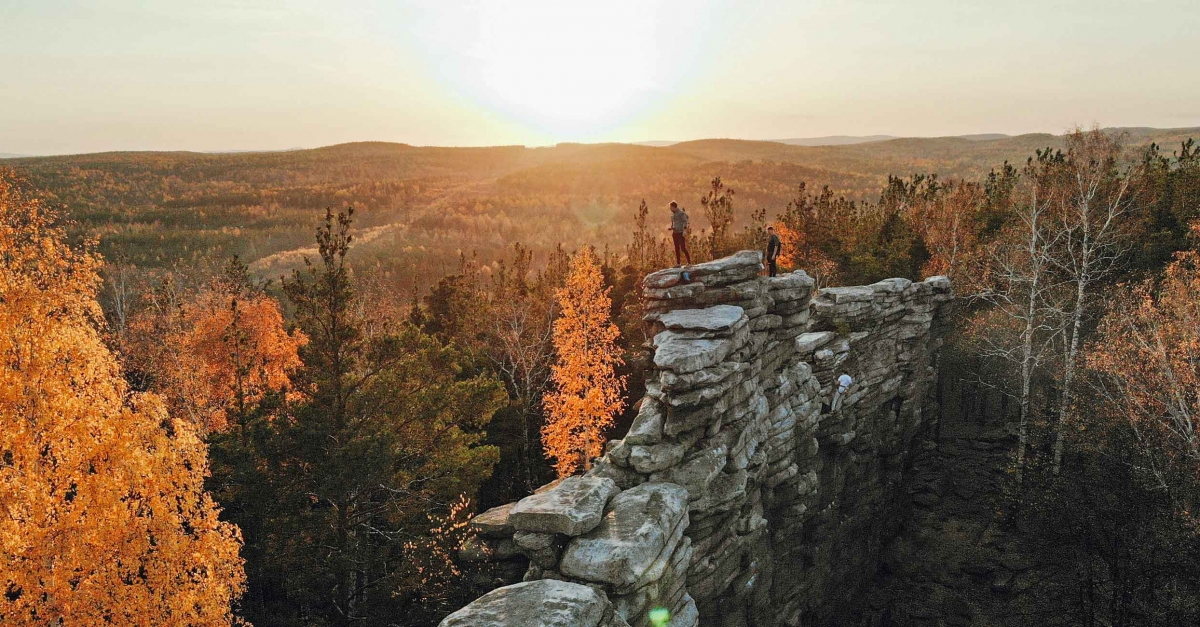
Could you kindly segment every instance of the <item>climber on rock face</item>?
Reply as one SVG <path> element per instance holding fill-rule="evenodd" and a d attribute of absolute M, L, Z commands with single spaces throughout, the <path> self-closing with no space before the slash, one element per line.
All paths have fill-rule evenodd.
<path fill-rule="evenodd" d="M 768 226 L 767 231 L 769 236 L 766 251 L 765 258 L 768 264 L 769 276 L 774 278 L 777 274 L 777 259 L 781 250 L 781 241 L 773 226 Z"/>
<path fill-rule="evenodd" d="M 687 265 L 691 265 L 690 252 L 688 251 L 685 233 L 688 227 L 689 221 L 689 217 L 685 210 L 678 206 L 677 201 L 671 201 L 670 205 L 670 209 L 672 213 L 670 231 L 671 229 L 675 253 L 677 266 L 682 267 L 681 258 L 681 253 L 687 260 Z"/>
<path fill-rule="evenodd" d="M 854 380 L 848 374 L 844 373 L 837 378 L 837 387 L 831 405 L 831 411 L 838 411 L 842 404 L 845 393 L 852 384 Z"/>

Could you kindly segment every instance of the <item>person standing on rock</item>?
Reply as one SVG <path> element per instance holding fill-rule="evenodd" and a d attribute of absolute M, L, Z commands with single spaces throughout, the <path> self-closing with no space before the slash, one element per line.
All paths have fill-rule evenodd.
<path fill-rule="evenodd" d="M 767 226 L 768 236 L 769 234 L 765 258 L 767 260 L 770 278 L 777 276 L 777 259 L 781 250 L 781 241 L 779 237 L 776 233 L 773 226 Z"/>
<path fill-rule="evenodd" d="M 688 251 L 686 237 L 685 233 L 689 224 L 689 217 L 685 210 L 678 206 L 677 201 L 671 201 L 670 205 L 670 209 L 672 213 L 670 231 L 671 229 L 675 253 L 677 266 L 682 267 L 681 260 L 681 253 L 687 260 L 687 265 L 691 265 L 690 252 Z"/>

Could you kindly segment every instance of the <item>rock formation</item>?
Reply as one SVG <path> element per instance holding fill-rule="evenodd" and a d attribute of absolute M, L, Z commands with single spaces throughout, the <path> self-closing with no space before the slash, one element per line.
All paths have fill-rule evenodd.
<path fill-rule="evenodd" d="M 880 547 L 906 515 L 901 496 L 913 456 L 928 442 L 936 421 L 936 361 L 952 287 L 944 276 L 918 283 L 892 278 L 869 286 L 815 289 L 813 280 L 802 271 L 771 278 L 760 276 L 761 253 L 745 251 L 707 263 L 650 274 L 643 282 L 647 324 L 653 325 L 652 364 L 636 418 L 625 438 L 613 441 L 587 475 L 556 482 L 519 502 L 490 510 L 474 519 L 478 538 L 463 556 L 504 560 L 519 555 L 529 560 L 524 583 L 497 589 L 447 618 L 441 625 L 591 625 L 647 627 L 667 611 L 671 627 L 821 625 L 873 575 Z M 532 623 L 512 609 L 517 594 L 527 604 L 556 609 Z M 848 373 L 854 381 L 833 404 L 837 377 Z"/>

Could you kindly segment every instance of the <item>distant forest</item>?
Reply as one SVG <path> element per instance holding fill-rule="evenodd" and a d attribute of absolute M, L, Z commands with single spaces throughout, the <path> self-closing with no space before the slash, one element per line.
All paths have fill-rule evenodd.
<path fill-rule="evenodd" d="M 311 233 L 325 208 L 356 207 L 359 238 L 351 262 L 374 268 L 390 288 L 405 293 L 425 291 L 443 276 L 459 271 L 461 256 L 472 256 L 485 268 L 506 257 L 515 242 L 532 249 L 537 266 L 560 244 L 569 251 L 585 244 L 615 252 L 625 244 L 638 204 L 645 199 L 656 234 L 666 238 L 667 202 L 676 200 L 699 218 L 701 198 L 717 175 L 738 194 L 735 226 L 740 227 L 751 213 L 764 208 L 768 219 L 782 213 L 803 181 L 813 192 L 827 185 L 833 194 L 854 201 L 875 201 L 890 177 L 935 173 L 944 179 L 980 180 L 1005 162 L 1020 164 L 1038 148 L 1063 148 L 1063 136 L 1033 134 L 993 140 L 955 138 L 901 139 L 852 145 L 811 147 L 740 140 L 702 140 L 657 147 L 617 144 L 544 147 L 441 148 L 370 142 L 284 152 L 218 154 L 139 152 L 11 159 L 0 163 L 25 175 L 50 203 L 64 205 L 74 238 L 98 237 L 100 251 L 109 262 L 151 271 L 210 274 L 234 254 L 248 263 L 259 278 L 276 278 L 301 265 L 301 253 L 313 254 Z M 1131 154 L 1153 142 L 1168 149 L 1200 134 L 1200 129 L 1113 129 L 1124 134 Z"/>

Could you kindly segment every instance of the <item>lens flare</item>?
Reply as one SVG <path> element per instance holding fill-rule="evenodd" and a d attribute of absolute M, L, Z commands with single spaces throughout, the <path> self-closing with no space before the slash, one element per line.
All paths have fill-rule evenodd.
<path fill-rule="evenodd" d="M 649 616 L 650 624 L 654 627 L 667 627 L 670 617 L 670 613 L 668 609 L 662 607 L 658 607 L 649 612 Z"/>

